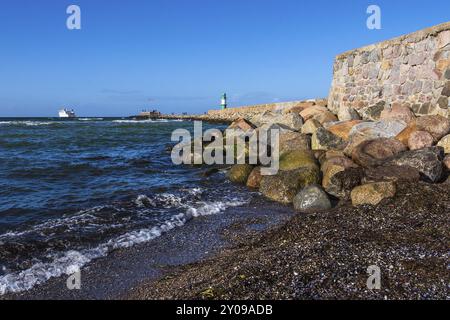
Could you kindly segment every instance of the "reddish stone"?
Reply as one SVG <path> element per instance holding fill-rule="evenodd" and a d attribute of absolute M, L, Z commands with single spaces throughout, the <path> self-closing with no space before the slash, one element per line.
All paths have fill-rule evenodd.
<path fill-rule="evenodd" d="M 416 150 L 424 148 L 433 146 L 434 140 L 433 136 L 431 134 L 426 131 L 414 131 L 410 136 L 408 140 L 408 146 L 410 150 Z"/>

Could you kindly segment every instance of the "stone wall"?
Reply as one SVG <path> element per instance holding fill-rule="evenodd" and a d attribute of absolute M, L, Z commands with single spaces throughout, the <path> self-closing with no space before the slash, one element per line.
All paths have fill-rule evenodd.
<path fill-rule="evenodd" d="M 412 109 L 416 115 L 435 114 L 449 116 L 450 76 L 450 22 L 380 43 L 347 52 L 336 57 L 334 65 L 332 87 L 329 95 L 328 106 L 331 111 L 337 114 L 344 109 L 354 108 L 364 119 L 377 120 L 382 110 L 391 107 L 396 104 L 405 105 Z"/>

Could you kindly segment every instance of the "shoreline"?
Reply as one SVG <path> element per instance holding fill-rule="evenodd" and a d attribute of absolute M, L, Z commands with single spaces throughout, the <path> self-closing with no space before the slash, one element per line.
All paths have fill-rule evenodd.
<path fill-rule="evenodd" d="M 136 288 L 150 281 L 157 281 L 170 276 L 174 270 L 187 265 L 209 259 L 232 247 L 241 245 L 247 241 L 268 229 L 281 224 L 294 214 L 293 209 L 269 202 L 261 197 L 255 197 L 250 203 L 239 207 L 231 207 L 219 214 L 197 218 L 174 230 L 170 231 L 151 241 L 125 249 L 121 249 L 111 252 L 108 256 L 94 260 L 81 269 L 81 290 L 68 290 L 66 286 L 67 276 L 52 279 L 27 291 L 0 296 L 0 300 L 48 300 L 54 299 L 58 300 L 89 299 L 122 299 Z M 271 212 L 276 212 L 276 217 L 266 212 L 261 208 L 270 208 Z"/>

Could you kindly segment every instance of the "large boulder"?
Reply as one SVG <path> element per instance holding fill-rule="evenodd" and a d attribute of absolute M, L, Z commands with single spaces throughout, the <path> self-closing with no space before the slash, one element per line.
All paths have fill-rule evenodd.
<path fill-rule="evenodd" d="M 439 141 L 439 140 L 450 132 L 450 120 L 442 116 L 438 115 L 426 115 L 428 116 L 423 116 L 416 119 L 416 126 L 418 131 L 426 131 L 430 133 L 434 137 L 435 141 Z"/>
<path fill-rule="evenodd" d="M 350 167 L 333 175 L 330 180 L 330 181 L 325 189 L 328 193 L 338 198 L 343 199 L 349 199 L 351 191 L 356 187 L 360 185 L 364 176 L 363 168 L 358 167 Z"/>
<path fill-rule="evenodd" d="M 349 134 L 350 138 L 360 135 L 366 137 L 367 139 L 386 138 L 391 138 L 396 136 L 402 131 L 406 128 L 407 124 L 403 121 L 399 120 L 382 120 L 374 122 L 364 122 L 354 125 Z"/>
<path fill-rule="evenodd" d="M 408 140 L 408 146 L 410 150 L 415 150 L 422 149 L 424 148 L 433 146 L 434 142 L 434 138 L 433 137 L 429 132 L 425 131 L 416 131 L 411 133 Z"/>
<path fill-rule="evenodd" d="M 325 113 L 330 112 L 327 108 L 322 106 L 314 105 L 314 106 L 307 108 L 300 113 L 300 116 L 304 119 L 302 120 L 306 121 L 315 117 L 316 117 L 322 113 Z"/>
<path fill-rule="evenodd" d="M 330 186 L 332 177 L 338 173 L 345 170 L 349 168 L 357 168 L 358 166 L 350 159 L 344 156 L 335 156 L 330 158 L 323 161 L 321 168 L 323 174 L 322 185 L 327 190 Z M 325 153 L 325 157 L 327 156 Z"/>
<path fill-rule="evenodd" d="M 293 132 L 284 132 L 280 133 L 279 141 L 279 145 L 280 155 L 282 155 L 288 152 L 292 151 L 307 150 L 311 150 L 311 137 L 307 135 L 292 131 Z"/>
<path fill-rule="evenodd" d="M 253 170 L 254 167 L 252 165 L 244 164 L 237 164 L 232 167 L 229 172 L 228 175 L 229 178 L 232 182 L 242 184 L 246 184 L 249 176 Z"/>
<path fill-rule="evenodd" d="M 301 133 L 304 134 L 309 134 L 311 135 L 315 133 L 319 128 L 323 127 L 317 120 L 313 119 L 308 119 L 304 124 L 301 130 Z"/>
<path fill-rule="evenodd" d="M 280 170 L 286 171 L 293 170 L 301 168 L 309 167 L 314 168 L 319 168 L 316 160 L 313 154 L 306 150 L 296 150 L 287 152 L 280 156 L 279 162 L 279 166 Z"/>
<path fill-rule="evenodd" d="M 324 128 L 319 128 L 312 136 L 311 144 L 312 150 L 317 150 L 344 149 L 347 143 L 342 139 Z"/>
<path fill-rule="evenodd" d="M 364 121 L 358 120 L 350 120 L 348 121 L 343 121 L 331 124 L 331 125 L 326 127 L 326 129 L 335 135 L 339 137 L 345 141 L 349 140 L 350 133 L 353 127 L 363 122 Z"/>
<path fill-rule="evenodd" d="M 300 131 L 302 127 L 303 123 L 303 119 L 301 118 L 299 114 L 295 113 L 284 114 L 276 112 L 265 112 L 252 118 L 251 122 L 260 127 L 264 125 L 269 125 L 276 124 L 283 125 L 288 128 L 294 131 Z"/>
<path fill-rule="evenodd" d="M 385 108 L 386 104 L 385 101 L 381 101 L 373 105 L 359 109 L 358 108 L 358 113 L 359 113 L 362 119 L 366 120 L 375 121 L 380 120 L 381 113 Z"/>
<path fill-rule="evenodd" d="M 450 154 L 450 135 L 448 135 L 444 137 L 438 142 L 437 146 L 442 147 L 444 149 L 444 153 L 446 154 Z"/>
<path fill-rule="evenodd" d="M 408 126 L 397 135 L 396 135 L 395 139 L 399 140 L 401 142 L 406 146 L 409 146 L 409 139 L 414 132 L 418 131 L 415 122 L 411 122 Z"/>
<path fill-rule="evenodd" d="M 392 165 L 388 166 L 382 166 L 364 169 L 365 176 L 364 174 L 363 183 L 365 184 L 370 183 L 387 181 L 400 182 L 418 182 L 420 179 L 420 173 L 417 169 L 407 166 L 403 166 Z"/>
<path fill-rule="evenodd" d="M 361 118 L 357 111 L 353 108 L 348 106 L 342 106 L 339 108 L 338 115 L 338 119 L 341 121 L 347 121 L 356 120 L 360 120 Z"/>
<path fill-rule="evenodd" d="M 365 141 L 360 144 L 353 150 L 352 155 L 352 160 L 356 163 L 364 167 L 369 167 L 382 165 L 386 159 L 396 155 L 407 150 L 407 148 L 399 141 L 395 139 L 389 138 L 380 138 L 378 139 Z"/>
<path fill-rule="evenodd" d="M 381 113 L 380 119 L 383 120 L 401 120 L 405 122 L 405 123 L 409 123 L 415 120 L 415 116 L 411 109 L 407 106 L 399 104 L 393 104 L 391 108 L 385 108 Z"/>
<path fill-rule="evenodd" d="M 227 129 L 240 130 L 244 131 L 242 132 L 247 132 L 256 128 L 257 127 L 247 120 L 243 118 L 239 118 L 239 119 L 233 122 Z"/>
<path fill-rule="evenodd" d="M 351 193 L 351 198 L 353 206 L 365 205 L 365 204 L 374 206 L 379 204 L 383 200 L 387 198 L 393 198 L 395 195 L 397 190 L 394 182 L 380 182 L 376 183 L 367 184 L 354 188 Z"/>
<path fill-rule="evenodd" d="M 372 140 L 380 138 L 391 138 L 395 137 L 407 127 L 407 125 L 404 121 L 398 120 L 381 120 L 374 122 L 365 122 L 355 125 L 351 130 L 349 136 L 349 143 L 345 149 L 345 153 L 350 156 L 352 155 L 353 149 L 361 143 L 368 140 Z"/>
<path fill-rule="evenodd" d="M 338 121 L 338 119 L 332 112 L 328 111 L 326 112 L 322 112 L 315 115 L 311 118 L 317 121 L 321 124 L 323 125 L 327 123 L 334 122 Z"/>
<path fill-rule="evenodd" d="M 409 151 L 402 153 L 387 161 L 384 165 L 388 165 L 409 166 L 415 168 L 420 172 L 423 179 L 427 181 L 437 182 L 441 179 L 443 170 L 442 161 L 444 157 L 444 153 L 442 148 L 438 147 L 431 147 L 413 151 Z"/>
<path fill-rule="evenodd" d="M 331 209 L 332 206 L 327 194 L 323 190 L 320 186 L 316 185 L 307 186 L 297 194 L 293 200 L 294 207 L 296 211 L 302 212 L 306 212 L 318 210 L 326 210 Z"/>
<path fill-rule="evenodd" d="M 287 204 L 292 203 L 294 198 L 299 191 L 305 187 L 312 184 L 318 184 L 320 180 L 320 172 L 317 168 L 309 167 L 288 171 L 279 171 L 278 175 L 270 176 L 263 176 L 260 185 L 260 192 L 267 198 L 280 203 Z"/>
<path fill-rule="evenodd" d="M 333 158 L 340 157 L 347 158 L 342 150 L 332 150 L 324 151 L 320 150 L 318 151 L 314 151 L 319 153 L 316 157 L 319 161 L 321 165 L 325 165 L 323 164 L 328 160 Z"/>
<path fill-rule="evenodd" d="M 261 182 L 262 178 L 261 171 L 261 167 L 255 167 L 251 172 L 247 180 L 247 187 L 254 189 L 259 189 L 260 187 Z"/>
<path fill-rule="evenodd" d="M 291 132 L 295 132 L 295 130 L 293 130 L 287 126 L 283 124 L 275 123 L 266 123 L 268 124 L 263 124 L 256 129 L 255 131 L 258 133 L 261 133 L 259 132 L 264 131 L 268 133 L 270 137 L 270 133 L 272 130 L 276 130 L 280 132 L 280 134 L 282 133 Z"/>
<path fill-rule="evenodd" d="M 291 114 L 284 115 L 278 120 L 274 123 L 278 123 L 283 124 L 295 131 L 301 131 L 302 126 L 303 124 L 303 120 L 300 116 L 299 114 L 293 113 L 289 113 Z"/>

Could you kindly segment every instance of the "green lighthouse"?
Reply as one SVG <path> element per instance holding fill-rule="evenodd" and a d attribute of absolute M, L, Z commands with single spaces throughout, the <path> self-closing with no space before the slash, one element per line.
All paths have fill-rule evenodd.
<path fill-rule="evenodd" d="M 222 110 L 226 109 L 227 107 L 227 96 L 225 92 L 222 96 L 221 100 L 221 104 Z"/>

